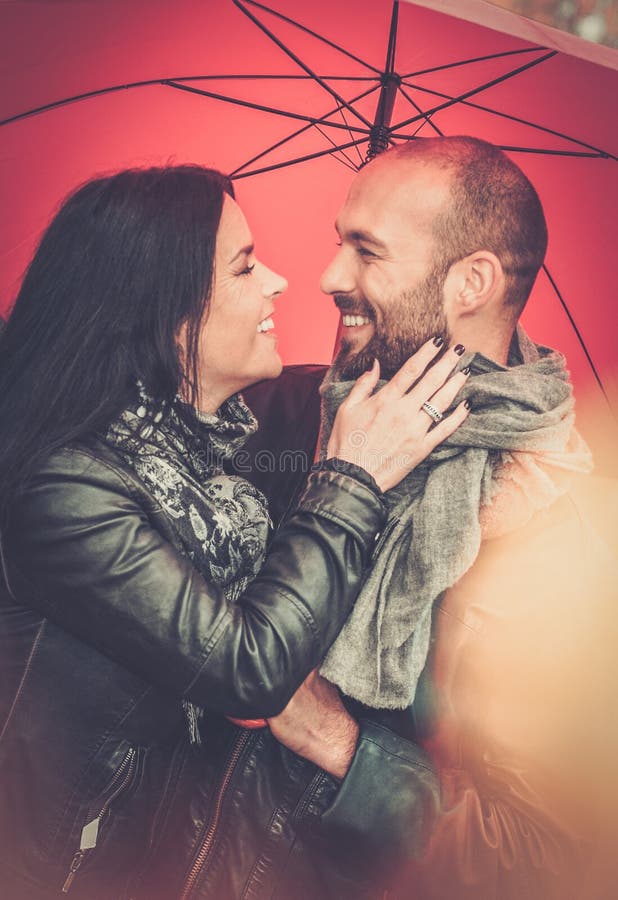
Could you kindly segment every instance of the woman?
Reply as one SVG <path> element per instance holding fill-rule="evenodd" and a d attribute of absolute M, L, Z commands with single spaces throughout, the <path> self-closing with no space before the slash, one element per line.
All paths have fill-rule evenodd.
<path fill-rule="evenodd" d="M 228 716 L 276 716 L 326 651 L 350 609 L 384 514 L 381 496 L 466 417 L 462 406 L 434 430 L 420 407 L 430 396 L 445 409 L 464 381 L 458 374 L 437 391 L 456 359 L 447 352 L 428 378 L 408 390 L 439 348 L 429 344 L 375 397 L 378 368 L 361 378 L 335 425 L 326 463 L 309 476 L 303 497 L 264 555 L 269 522 L 262 495 L 244 480 L 224 474 L 224 466 L 257 423 L 236 392 L 281 370 L 270 316 L 287 283 L 257 260 L 250 231 L 225 176 L 195 166 L 120 172 L 88 183 L 66 201 L 48 228 L 25 278 L 0 346 L 0 490 L 3 548 L 0 880 L 11 899 L 71 896 L 88 899 L 273 896 L 281 860 L 264 876 L 273 822 L 287 803 L 286 829 L 300 835 L 329 817 L 335 832 L 356 816 L 353 803 L 367 803 L 344 784 L 279 745 L 266 728 L 253 733 L 229 722 Z M 433 782 L 418 751 L 408 744 L 397 766 L 418 784 L 413 820 L 434 803 Z M 292 872 L 307 867 L 296 849 Z M 356 776 L 377 764 L 359 760 Z"/>

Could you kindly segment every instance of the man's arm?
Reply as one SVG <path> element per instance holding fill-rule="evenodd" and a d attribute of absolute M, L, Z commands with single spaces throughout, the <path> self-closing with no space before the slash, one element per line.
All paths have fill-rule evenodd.
<path fill-rule="evenodd" d="M 326 857 L 333 855 L 333 872 L 351 869 L 355 875 L 370 869 L 372 879 L 379 870 L 392 876 L 394 869 L 417 857 L 436 819 L 438 804 L 437 779 L 423 749 L 374 721 L 354 718 L 344 707 L 336 688 L 313 672 L 296 692 L 282 713 L 268 721 L 275 738 L 294 752 L 313 761 L 323 770 L 325 783 L 315 791 L 325 790 L 329 797 L 327 804 L 309 799 L 305 805 L 304 830 L 321 849 L 321 868 Z M 251 462 L 244 474 L 266 493 L 275 524 L 284 514 L 303 479 L 302 460 L 308 468 L 313 460 L 319 423 L 320 401 L 318 389 L 326 368 L 314 366 L 286 367 L 278 380 L 256 385 L 245 391 L 245 398 L 256 414 L 261 426 L 247 446 Z M 262 464 L 265 458 L 272 464 L 268 467 Z M 334 888 L 331 896 L 340 896 Z"/>
<path fill-rule="evenodd" d="M 297 690 L 283 711 L 279 715 L 268 720 L 270 730 L 277 739 L 295 753 L 308 759 L 338 779 L 343 779 L 349 768 L 355 752 L 359 735 L 359 725 L 344 707 L 337 688 L 313 670 Z"/>

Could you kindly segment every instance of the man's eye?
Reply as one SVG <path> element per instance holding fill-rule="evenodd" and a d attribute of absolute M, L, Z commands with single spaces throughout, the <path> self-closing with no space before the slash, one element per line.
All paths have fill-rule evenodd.
<path fill-rule="evenodd" d="M 361 256 L 366 258 L 373 257 L 376 255 L 371 251 L 364 247 L 358 245 L 357 249 L 357 253 Z"/>

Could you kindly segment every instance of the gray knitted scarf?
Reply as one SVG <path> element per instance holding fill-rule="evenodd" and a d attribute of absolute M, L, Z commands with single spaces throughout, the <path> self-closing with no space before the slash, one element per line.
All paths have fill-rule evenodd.
<path fill-rule="evenodd" d="M 533 344 L 519 328 L 505 368 L 477 354 L 466 354 L 458 367 L 471 366 L 472 373 L 456 401 L 470 399 L 472 410 L 464 424 L 386 496 L 389 510 L 388 521 L 376 546 L 370 570 L 353 611 L 322 665 L 321 673 L 349 695 L 374 708 L 404 708 L 412 702 L 428 650 L 433 602 L 462 577 L 476 559 L 483 537 L 497 537 L 525 524 L 537 510 L 547 506 L 568 489 L 568 473 L 591 471 L 590 453 L 574 428 L 574 401 L 564 358 L 558 352 Z M 328 375 L 322 388 L 321 453 L 325 449 L 337 409 L 354 383 L 329 381 Z"/>
<path fill-rule="evenodd" d="M 239 394 L 227 400 L 216 415 L 205 415 L 188 410 L 178 398 L 172 405 L 154 402 L 142 385 L 138 385 L 135 401 L 126 408 L 110 426 L 105 437 L 142 481 L 170 519 L 177 537 L 176 548 L 190 560 L 205 579 L 224 588 L 227 601 L 233 604 L 262 567 L 271 523 L 265 496 L 245 479 L 224 473 L 223 465 L 257 428 L 257 421 Z M 193 742 L 200 742 L 198 724 L 202 712 L 187 701 L 183 701 Z"/>

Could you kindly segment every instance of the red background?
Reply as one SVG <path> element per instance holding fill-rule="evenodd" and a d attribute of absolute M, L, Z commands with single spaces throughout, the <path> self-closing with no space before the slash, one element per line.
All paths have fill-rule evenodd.
<path fill-rule="evenodd" d="M 125 166 L 194 161 L 229 171 L 302 123 L 188 94 L 163 86 L 121 90 L 1 126 L 0 312 L 7 313 L 39 235 L 63 195 L 91 175 Z M 150 79 L 212 73 L 300 73 L 300 67 L 279 51 L 229 0 L 110 0 L 106 2 L 0 2 L 0 119 L 81 92 Z M 285 362 L 327 362 L 331 357 L 338 321 L 330 300 L 319 293 L 319 275 L 334 251 L 333 222 L 353 173 L 329 156 L 282 170 L 237 181 L 237 194 L 254 231 L 260 256 L 289 279 L 290 289 L 279 305 L 275 321 Z M 516 153 L 512 155 L 539 188 L 550 225 L 548 266 L 565 297 L 616 406 L 615 231 L 618 165 L 611 159 L 586 160 Z M 617 154 L 616 96 L 617 70 L 563 54 L 473 99 L 536 121 Z M 402 2 L 396 68 L 402 74 L 461 59 L 527 46 L 518 38 Z M 349 0 L 274 0 L 272 4 L 380 67 L 384 61 L 391 5 L 381 0 L 361 6 Z M 591 440 L 595 421 L 606 435 L 615 425 L 567 319 L 545 277 L 541 276 L 523 321 L 534 338 L 565 351 L 576 383 L 582 427 Z M 473 133 L 498 143 L 574 149 L 571 143 L 469 108 L 455 107 L 433 118 L 446 133 Z M 212 89 L 303 113 L 323 113 L 335 104 L 319 87 L 300 81 L 280 82 L 210 82 Z M 308 64 L 323 74 L 366 75 L 366 69 L 273 17 L 259 13 Z M 521 56 L 419 76 L 414 83 L 458 94 L 522 63 Z M 324 138 L 313 130 L 274 156 L 279 159 L 325 148 Z M 364 84 L 337 82 L 344 93 L 360 92 Z M 377 100 L 374 94 L 361 109 L 371 117 Z M 414 94 L 427 107 L 437 102 L 430 94 Z M 410 116 L 403 103 L 394 110 L 396 119 Z M 614 455 L 613 450 L 599 455 L 604 467 Z M 433 134 L 426 125 L 420 135 Z"/>

